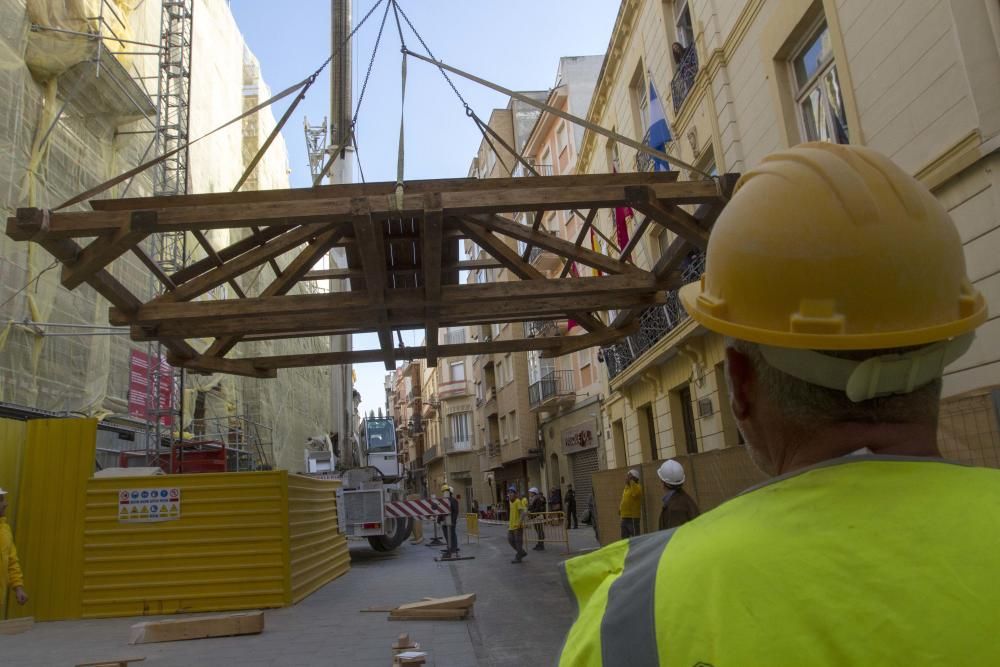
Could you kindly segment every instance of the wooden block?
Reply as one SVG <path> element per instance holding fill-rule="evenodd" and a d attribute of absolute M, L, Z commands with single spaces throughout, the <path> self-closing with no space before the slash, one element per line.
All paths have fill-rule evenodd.
<path fill-rule="evenodd" d="M 262 611 L 183 618 L 139 623 L 132 626 L 130 644 L 152 643 L 261 633 L 264 628 L 264 617 Z"/>
<path fill-rule="evenodd" d="M 472 607 L 476 598 L 475 592 L 463 595 L 441 598 L 427 598 L 419 602 L 404 604 L 396 608 L 396 611 L 418 609 L 467 609 Z"/>
<path fill-rule="evenodd" d="M 76 663 L 75 667 L 127 667 L 129 663 L 145 661 L 145 657 L 130 657 L 126 658 L 120 658 L 95 662 Z"/>
<path fill-rule="evenodd" d="M 389 613 L 389 620 L 460 620 L 468 617 L 470 609 L 409 609 L 407 610 L 396 610 Z"/>
<path fill-rule="evenodd" d="M 33 617 L 23 617 L 0 622 L 0 635 L 10 635 L 19 634 L 31 629 L 34 623 Z"/>

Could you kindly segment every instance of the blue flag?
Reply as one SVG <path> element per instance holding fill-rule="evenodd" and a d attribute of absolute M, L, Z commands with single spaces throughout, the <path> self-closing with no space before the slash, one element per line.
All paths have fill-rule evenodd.
<path fill-rule="evenodd" d="M 649 87 L 649 98 L 650 124 L 648 134 L 648 146 L 666 153 L 666 146 L 672 139 L 670 130 L 663 112 L 663 108 L 659 100 L 652 78 L 650 78 Z M 667 162 L 659 158 L 653 157 L 654 171 L 670 171 L 670 167 Z"/>

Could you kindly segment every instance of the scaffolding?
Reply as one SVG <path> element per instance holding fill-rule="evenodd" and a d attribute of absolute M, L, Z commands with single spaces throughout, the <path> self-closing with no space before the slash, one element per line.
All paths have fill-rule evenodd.
<path fill-rule="evenodd" d="M 162 0 L 160 34 L 156 122 L 154 143 L 157 155 L 163 155 L 187 144 L 189 140 L 189 110 L 190 92 L 193 0 Z M 151 453 L 164 445 L 163 426 L 167 426 L 167 444 L 173 452 L 173 429 L 176 425 L 176 440 L 183 443 L 183 398 L 185 378 L 183 369 L 175 369 L 163 363 L 164 353 L 161 342 L 147 344 L 147 381 L 146 410 L 148 429 L 146 441 L 147 460 L 151 460 Z M 149 242 L 149 256 L 164 273 L 172 274 L 186 267 L 187 234 L 183 232 L 165 232 L 151 235 Z M 183 149 L 162 162 L 154 173 L 153 189 L 156 196 L 172 196 L 188 194 L 188 149 Z M 163 293 L 163 285 L 151 275 L 150 290 Z M 165 394 L 169 399 L 165 405 L 162 398 Z M 171 391 L 163 391 L 166 385 Z"/>

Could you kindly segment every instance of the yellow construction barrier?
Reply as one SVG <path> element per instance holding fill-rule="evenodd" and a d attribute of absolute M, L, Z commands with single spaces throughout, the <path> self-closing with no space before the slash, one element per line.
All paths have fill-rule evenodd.
<path fill-rule="evenodd" d="M 563 544 L 567 554 L 570 550 L 569 543 L 569 532 L 566 528 L 565 521 L 565 512 L 529 513 L 524 526 L 525 544 L 537 543 L 546 544 Z"/>
<path fill-rule="evenodd" d="M 472 513 L 467 513 L 466 516 L 467 538 L 467 543 L 471 543 L 471 538 L 475 537 L 478 544 L 480 535 L 479 530 L 479 518 L 478 514 Z"/>
<path fill-rule="evenodd" d="M 33 616 L 37 621 L 280 607 L 295 603 L 348 570 L 350 561 L 345 537 L 339 531 L 336 506 L 337 481 L 314 479 L 279 471 L 92 478 L 95 452 L 96 419 L 38 419 L 19 425 L 0 419 L 0 463 L 4 464 L 2 483 L 17 491 L 15 535 L 30 603 L 7 608 L 9 617 Z"/>

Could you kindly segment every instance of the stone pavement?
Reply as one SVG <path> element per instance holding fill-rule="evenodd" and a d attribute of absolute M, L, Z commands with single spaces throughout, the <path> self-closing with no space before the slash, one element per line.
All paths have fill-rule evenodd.
<path fill-rule="evenodd" d="M 533 665 L 553 665 L 576 611 L 563 586 L 557 565 L 567 557 L 560 545 L 552 545 L 544 552 L 531 551 L 524 562 L 514 566 L 504 527 L 482 525 L 480 543 L 465 544 L 465 535 L 460 530 L 461 554 L 475 556 L 475 560 L 436 564 L 437 549 L 406 544 L 391 555 L 375 553 L 364 542 L 352 543 L 352 567 L 349 573 L 292 607 L 265 611 L 265 631 L 259 635 L 128 646 L 129 626 L 152 617 L 37 623 L 31 631 L 15 636 L 0 636 L 0 663 L 6 667 L 51 667 L 125 656 L 146 656 L 142 667 L 195 667 L 199 666 L 280 667 L 314 666 L 387 667 L 392 664 L 390 646 L 403 631 L 430 653 L 429 667 Z M 366 607 L 387 607 L 428 597 L 440 597 L 476 592 L 475 617 L 467 621 L 388 621 L 385 613 L 360 613 Z M 597 547 L 592 529 L 571 530 L 571 546 L 575 554 Z"/>

